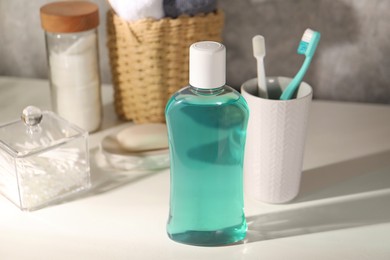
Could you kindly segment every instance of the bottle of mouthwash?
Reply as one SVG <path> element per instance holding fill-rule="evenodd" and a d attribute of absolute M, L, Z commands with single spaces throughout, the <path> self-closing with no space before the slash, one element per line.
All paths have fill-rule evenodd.
<path fill-rule="evenodd" d="M 190 85 L 182 89 L 173 95 L 166 106 L 166 119 L 168 130 L 171 165 L 170 213 L 167 228 L 168 236 L 175 241 L 187 244 L 208 246 L 228 244 L 244 239 L 246 234 L 247 226 L 243 209 L 243 168 L 244 148 L 246 137 L 246 130 L 249 114 L 246 102 L 240 94 L 229 86 L 225 85 L 226 53 L 225 47 L 221 43 L 207 41 L 194 43 L 190 48 Z"/>

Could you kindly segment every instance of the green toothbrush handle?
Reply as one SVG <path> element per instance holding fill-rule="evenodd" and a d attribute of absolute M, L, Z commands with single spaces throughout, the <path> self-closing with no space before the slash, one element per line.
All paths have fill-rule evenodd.
<path fill-rule="evenodd" d="M 306 57 L 303 64 L 300 69 L 296 75 L 283 92 L 279 99 L 282 100 L 288 100 L 292 98 L 294 94 L 297 90 L 302 81 L 305 74 L 308 69 L 312 59 L 312 57 Z"/>

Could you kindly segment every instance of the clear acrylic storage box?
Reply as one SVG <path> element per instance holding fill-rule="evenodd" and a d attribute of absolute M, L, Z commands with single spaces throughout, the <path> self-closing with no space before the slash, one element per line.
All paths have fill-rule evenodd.
<path fill-rule="evenodd" d="M 90 188 L 90 175 L 88 141 L 88 133 L 80 128 L 70 123 L 49 111 L 41 111 L 37 108 L 31 106 L 23 109 L 22 119 L 0 126 L 0 193 L 2 194 L 22 210 L 34 210 L 59 201 L 70 195 Z"/>

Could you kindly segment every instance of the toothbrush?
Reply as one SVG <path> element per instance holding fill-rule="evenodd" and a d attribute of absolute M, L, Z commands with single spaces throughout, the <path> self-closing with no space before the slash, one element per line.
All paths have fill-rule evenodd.
<path fill-rule="evenodd" d="M 283 92 L 279 99 L 282 100 L 290 100 L 298 88 L 310 64 L 315 52 L 320 39 L 320 33 L 310 29 L 306 29 L 303 35 L 297 50 L 297 54 L 305 55 L 306 57 L 302 66 L 299 71 Z"/>
<path fill-rule="evenodd" d="M 265 42 L 264 37 L 260 35 L 255 35 L 252 40 L 253 48 L 253 54 L 257 61 L 257 73 L 258 91 L 259 97 L 265 98 L 266 99 L 268 98 L 268 94 L 267 90 L 265 73 L 264 64 L 264 58 L 266 53 L 265 48 Z"/>

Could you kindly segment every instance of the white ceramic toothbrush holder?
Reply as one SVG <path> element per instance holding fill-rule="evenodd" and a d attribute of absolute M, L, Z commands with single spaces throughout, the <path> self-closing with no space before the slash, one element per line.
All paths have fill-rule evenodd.
<path fill-rule="evenodd" d="M 312 90 L 311 86 L 304 82 L 301 83 L 296 98 L 284 101 L 280 100 L 265 99 L 258 97 L 257 79 L 255 78 L 242 83 L 241 91 L 248 104 L 250 110 L 250 114 L 247 131 L 247 135 L 244 164 L 244 186 L 246 195 L 260 201 L 268 203 L 285 203 L 295 198 L 298 194 L 300 185 L 303 160 L 304 148 L 309 110 L 312 98 Z M 267 77 L 267 86 L 270 86 L 272 92 L 281 92 L 288 84 L 292 78 L 280 77 Z"/>

